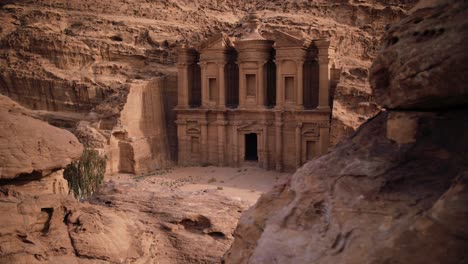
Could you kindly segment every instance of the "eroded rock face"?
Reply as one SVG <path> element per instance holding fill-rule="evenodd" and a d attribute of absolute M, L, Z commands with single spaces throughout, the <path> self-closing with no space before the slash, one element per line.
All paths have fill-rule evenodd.
<path fill-rule="evenodd" d="M 442 27 L 453 22 L 449 15 L 466 14 L 467 5 L 458 1 L 451 1 L 439 6 L 432 1 L 431 8 L 416 10 L 410 17 L 391 27 L 388 36 L 402 36 L 401 41 L 406 47 L 397 48 L 399 41 L 389 48 L 386 41 L 372 69 L 371 78 L 377 97 L 386 107 L 409 109 L 413 111 L 384 111 L 366 123 L 349 139 L 339 144 L 329 153 L 304 165 L 288 181 L 261 197 L 257 204 L 243 215 L 234 235 L 235 239 L 232 247 L 225 255 L 225 263 L 334 263 L 463 263 L 467 261 L 468 227 L 464 223 L 468 222 L 467 185 L 468 150 L 464 146 L 468 145 L 467 109 L 440 111 L 441 108 L 461 107 L 466 101 L 466 82 L 462 81 L 464 77 L 446 82 L 452 86 L 447 87 L 440 76 L 458 76 L 468 63 L 466 52 L 462 52 L 465 45 L 457 40 L 468 37 L 464 26 L 447 27 L 449 38 L 456 38 L 450 43 L 446 43 L 442 36 L 424 35 L 424 49 L 407 34 L 427 26 Z M 452 53 L 442 43 L 449 45 L 458 57 L 452 57 Z M 442 58 L 446 58 L 428 68 L 424 67 Z M 418 112 L 419 107 L 431 111 Z M 387 69 L 387 75 L 378 70 Z M 415 23 L 422 15 L 425 19 Z M 414 69 L 416 74 L 407 74 Z M 446 65 L 449 60 L 453 65 Z"/>
<path fill-rule="evenodd" d="M 448 256 L 452 256 L 451 262 L 446 258 L 444 263 L 456 263 L 457 258 L 463 255 L 463 248 L 467 246 L 466 241 L 458 240 L 457 236 L 467 231 L 464 225 L 454 226 L 455 231 L 443 231 L 445 225 L 433 219 L 431 215 L 436 208 L 447 214 L 455 208 L 454 214 L 467 221 L 466 208 L 462 199 L 456 204 L 440 209 L 441 197 L 454 182 L 466 187 L 456 179 L 463 173 L 468 153 L 462 145 L 468 143 L 464 133 L 468 133 L 466 111 L 444 113 L 426 113 L 384 112 L 360 128 L 357 134 L 337 147 L 330 153 L 305 165 L 287 182 L 260 198 L 259 202 L 242 217 L 236 230 L 234 244 L 226 256 L 226 263 L 323 263 L 386 263 L 391 260 L 397 263 L 426 263 L 419 260 L 423 250 L 427 260 L 432 259 L 434 264 Z M 392 137 L 395 123 L 407 132 L 396 139 Z M 396 243 L 395 240 L 411 234 L 414 240 Z M 415 251 L 421 241 L 432 245 Z M 451 251 L 446 255 L 438 249 Z M 390 250 L 393 254 L 382 253 Z"/>
<path fill-rule="evenodd" d="M 177 195 L 169 190 L 156 193 L 135 188 L 135 184 L 124 184 L 111 182 L 105 185 L 89 202 L 81 203 L 65 195 L 42 193 L 38 195 L 26 191 L 18 192 L 5 185 L 0 186 L 0 207 L 2 211 L 0 218 L 0 263 L 188 263 L 219 263 L 222 256 L 229 247 L 233 239 L 232 235 L 241 213 L 248 207 L 245 203 L 212 193 L 203 192 L 190 194 L 184 193 Z"/>
<path fill-rule="evenodd" d="M 0 95 L 0 179 L 11 179 L 22 176 L 20 174 L 32 174 L 37 177 L 45 176 L 54 170 L 63 168 L 73 160 L 79 158 L 83 148 L 75 136 L 69 132 L 52 126 L 42 121 L 31 117 L 31 113 L 8 98 Z"/>
<path fill-rule="evenodd" d="M 142 184 L 129 184 L 125 182 L 112 181 L 105 185 L 89 202 L 96 207 L 106 207 L 125 213 L 132 225 L 131 237 L 127 241 L 133 240 L 138 246 L 137 256 L 132 257 L 139 261 L 153 263 L 219 263 L 222 256 L 232 243 L 234 230 L 241 213 L 248 208 L 246 203 L 238 201 L 219 195 L 212 191 L 199 191 L 190 193 L 170 191 L 170 188 L 163 188 L 157 193 L 143 189 Z M 92 244 L 95 238 L 87 232 L 80 236 L 86 244 Z M 113 231 L 109 228 L 109 234 Z"/>
<path fill-rule="evenodd" d="M 370 81 L 374 88 L 373 93 L 377 103 L 386 108 L 393 109 L 430 109 L 466 106 L 468 102 L 468 90 L 465 86 L 468 82 L 468 64 L 468 54 L 465 47 L 468 40 L 468 30 L 466 19 L 468 15 L 468 3 L 464 1 L 457 1 L 456 3 L 444 4 L 431 8 L 421 8 L 415 11 L 413 15 L 390 27 L 383 38 L 383 45 L 381 53 L 375 60 L 371 69 L 371 76 Z"/>
<path fill-rule="evenodd" d="M 69 132 L 52 126 L 40 120 L 33 118 L 34 114 L 5 97 L 0 96 L 0 151 L 0 159 L 2 168 L 0 182 L 0 263 L 158 263 L 218 263 L 233 240 L 232 234 L 242 211 L 248 207 L 245 203 L 212 193 L 201 191 L 197 193 L 176 193 L 168 187 L 157 192 L 145 190 L 143 184 L 109 182 L 88 202 L 79 202 L 68 195 L 68 186 L 63 177 L 63 168 L 70 162 L 80 157 L 83 148 L 76 138 Z"/>
<path fill-rule="evenodd" d="M 116 0 L 88 4 L 81 1 L 58 0 L 46 1 L 31 0 L 20 3 L 13 1 L 3 1 L 0 7 L 0 92 L 32 109 L 86 114 L 93 110 L 104 123 L 117 125 L 118 113 L 113 116 L 101 112 L 103 102 L 120 112 L 131 85 L 142 81 L 151 82 L 158 76 L 176 73 L 175 61 L 176 53 L 174 48 L 182 42 L 197 43 L 220 31 L 229 31 L 234 35 L 239 33 L 239 22 L 253 4 L 260 11 L 264 24 L 262 31 L 269 32 L 279 29 L 314 38 L 329 36 L 337 48 L 335 66 L 342 70 L 337 83 L 332 127 L 338 131 L 332 134 L 332 145 L 346 136 L 377 111 L 373 106 L 367 79 L 369 67 L 385 25 L 406 15 L 406 11 L 414 4 L 415 0 L 393 1 L 389 5 L 378 0 L 362 2 L 356 1 L 268 1 L 255 1 L 251 3 L 239 1 L 220 1 L 203 0 L 195 2 L 178 0 L 149 2 L 140 0 L 122 1 Z M 112 128 L 98 126 L 102 134 L 109 135 Z M 105 144 L 112 144 L 108 135 Z"/>

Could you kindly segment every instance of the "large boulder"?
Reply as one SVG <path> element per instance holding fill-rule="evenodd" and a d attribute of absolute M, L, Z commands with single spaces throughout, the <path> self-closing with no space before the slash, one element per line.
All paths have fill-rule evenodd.
<path fill-rule="evenodd" d="M 55 127 L 35 118 L 29 111 L 8 98 L 0 95 L 0 179 L 11 179 L 27 175 L 39 176 L 44 176 L 55 170 L 63 168 L 74 160 L 79 158 L 82 152 L 83 148 L 75 136 L 71 133 L 65 130 Z"/>
<path fill-rule="evenodd" d="M 468 104 L 468 89 L 466 85 L 468 81 L 468 54 L 465 49 L 468 42 L 468 23 L 466 18 L 468 14 L 468 1 L 438 1 L 439 5 L 430 7 L 433 1 L 422 1 L 412 15 L 391 26 L 382 39 L 383 46 L 381 52 L 376 58 L 371 68 L 371 74 L 370 81 L 373 88 L 373 94 L 377 103 L 388 109 L 430 109 L 465 106 Z"/>
<path fill-rule="evenodd" d="M 462 223 L 468 222 L 466 195 L 466 177 L 462 174 L 468 165 L 467 156 L 468 111 L 446 113 L 402 112 L 383 112 L 360 128 L 356 135 L 338 146 L 330 153 L 307 164 L 296 172 L 291 179 L 260 198 L 256 205 L 242 216 L 234 235 L 235 239 L 232 247 L 225 257 L 225 263 L 313 263 L 317 264 L 356 263 L 456 263 L 462 256 L 466 257 L 468 227 Z"/>

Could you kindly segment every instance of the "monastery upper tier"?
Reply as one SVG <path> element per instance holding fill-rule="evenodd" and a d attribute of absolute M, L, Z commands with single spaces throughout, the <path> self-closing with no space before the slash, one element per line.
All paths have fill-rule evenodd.
<path fill-rule="evenodd" d="M 202 165 L 239 166 L 245 163 L 257 163 L 261 168 L 291 171 L 301 166 L 305 162 L 327 151 L 329 144 L 331 105 L 331 94 L 334 72 L 332 68 L 333 48 L 327 39 L 302 39 L 281 31 L 276 31 L 267 40 L 259 32 L 259 18 L 255 12 L 251 12 L 247 20 L 247 31 L 239 40 L 222 33 L 213 37 L 195 47 L 181 46 L 178 51 L 178 103 L 176 108 L 178 136 L 178 161 L 180 165 Z"/>

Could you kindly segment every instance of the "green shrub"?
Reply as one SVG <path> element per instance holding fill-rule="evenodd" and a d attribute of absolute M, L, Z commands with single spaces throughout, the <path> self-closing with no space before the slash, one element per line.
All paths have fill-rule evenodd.
<path fill-rule="evenodd" d="M 94 193 L 97 189 L 99 185 L 103 182 L 106 165 L 106 161 L 104 158 L 100 157 L 97 151 L 87 148 L 85 148 L 79 160 L 73 162 L 65 168 L 64 174 L 64 178 L 68 181 L 68 185 L 70 190 L 74 195 L 78 199 L 83 199 L 88 197 Z"/>

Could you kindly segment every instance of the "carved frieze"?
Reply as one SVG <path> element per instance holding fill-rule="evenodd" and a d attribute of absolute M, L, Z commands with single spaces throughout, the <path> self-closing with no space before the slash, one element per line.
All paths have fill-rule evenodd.
<path fill-rule="evenodd" d="M 239 131 L 262 131 L 264 127 L 264 126 L 260 124 L 256 121 L 247 121 L 249 122 L 244 122 L 239 125 L 238 128 Z"/>
<path fill-rule="evenodd" d="M 190 120 L 188 121 L 186 121 L 186 134 L 189 135 L 198 135 L 202 132 L 200 132 L 200 127 L 198 121 Z"/>
<path fill-rule="evenodd" d="M 303 137 L 319 137 L 320 131 L 320 127 L 318 123 L 308 123 L 310 124 L 305 124 L 302 130 L 302 133 Z"/>

